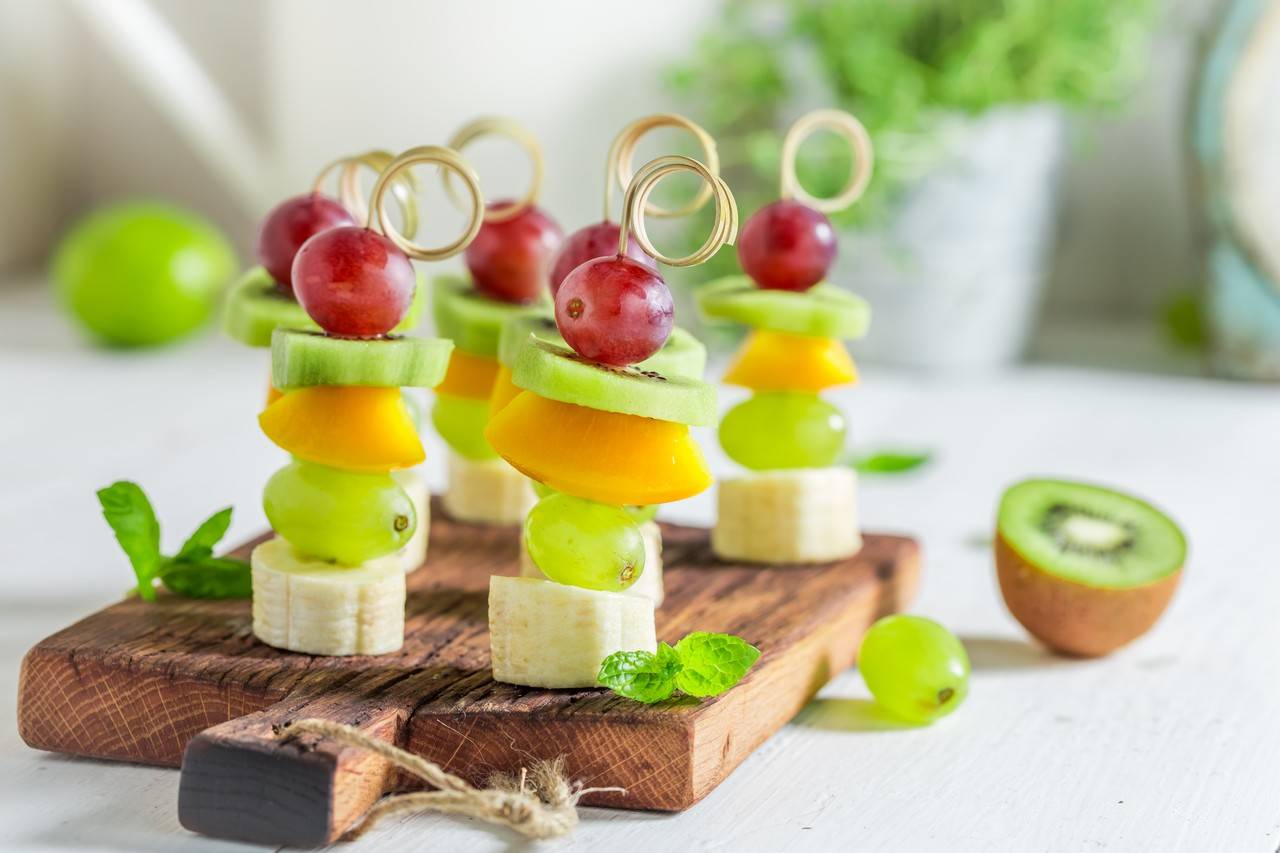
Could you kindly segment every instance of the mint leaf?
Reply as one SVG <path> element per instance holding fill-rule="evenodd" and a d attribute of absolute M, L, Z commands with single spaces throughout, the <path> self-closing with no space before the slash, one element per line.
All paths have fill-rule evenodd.
<path fill-rule="evenodd" d="M 724 692 L 739 682 L 760 657 L 760 651 L 740 638 L 727 634 L 703 632 L 693 632 L 677 643 L 674 650 L 682 666 L 676 675 L 676 685 L 682 692 L 695 697 L 713 696 Z"/>
<path fill-rule="evenodd" d="M 859 473 L 876 474 L 892 474 L 903 473 L 916 469 L 928 463 L 931 459 L 932 454 L 925 452 L 916 453 L 908 452 L 882 452 L 856 458 L 850 463 Z"/>
<path fill-rule="evenodd" d="M 221 540 L 228 530 L 232 515 L 232 507 L 226 507 L 205 520 L 186 541 L 174 559 L 178 561 L 188 561 L 211 556 L 215 545 Z"/>
<path fill-rule="evenodd" d="M 187 560 L 177 558 L 166 560 L 159 575 L 166 587 L 177 594 L 192 598 L 219 599 L 249 598 L 252 594 L 252 586 L 250 565 L 241 560 L 208 556 L 200 556 Z"/>
<path fill-rule="evenodd" d="M 154 581 L 161 561 L 159 545 L 159 525 L 150 502 L 141 488 L 135 483 L 128 481 L 119 481 L 97 492 L 104 516 L 129 559 L 137 579 L 138 594 L 145 600 L 155 601 Z"/>
<path fill-rule="evenodd" d="M 673 692 L 681 664 L 676 651 L 668 644 L 660 643 L 656 654 L 645 651 L 625 651 L 613 653 L 603 661 L 597 680 L 620 695 L 647 704 L 655 703 L 669 698 Z"/>

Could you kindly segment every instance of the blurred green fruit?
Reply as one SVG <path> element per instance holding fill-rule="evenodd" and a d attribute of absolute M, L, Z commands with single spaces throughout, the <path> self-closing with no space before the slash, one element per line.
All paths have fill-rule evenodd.
<path fill-rule="evenodd" d="M 172 341 L 202 326 L 213 312 L 220 291 L 234 276 L 237 263 L 233 250 L 221 233 L 197 216 L 161 203 L 126 203 L 102 209 L 78 224 L 66 235 L 54 255 L 53 274 L 62 303 L 92 333 L 106 343 L 129 346 L 146 346 Z"/>

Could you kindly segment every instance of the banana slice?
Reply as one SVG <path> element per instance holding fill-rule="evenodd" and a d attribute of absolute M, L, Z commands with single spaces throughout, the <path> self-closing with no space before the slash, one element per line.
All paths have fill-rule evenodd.
<path fill-rule="evenodd" d="M 639 578 L 621 594 L 628 595 L 636 595 L 651 600 L 655 608 L 660 607 L 664 599 L 664 595 L 661 530 L 655 521 L 647 521 L 639 525 L 645 544 L 645 564 Z M 520 536 L 519 557 L 520 576 L 533 578 L 546 579 L 545 574 L 538 568 L 529 555 L 522 536 Z"/>
<path fill-rule="evenodd" d="M 406 590 L 404 572 L 398 552 L 371 560 L 357 567 L 343 567 L 301 556 L 285 539 L 278 537 L 258 545 L 251 554 L 254 634 L 266 644 L 291 651 L 322 655 L 377 655 L 398 651 L 403 644 Z"/>
<path fill-rule="evenodd" d="M 774 564 L 826 562 L 850 557 L 862 547 L 857 518 L 857 482 L 855 472 L 847 466 L 755 472 L 720 480 L 718 492 L 718 521 L 712 532 L 712 548 L 724 560 Z"/>
<path fill-rule="evenodd" d="M 496 681 L 527 686 L 552 688 L 595 687 L 600 665 L 607 656 L 619 650 L 657 651 L 653 603 L 646 598 L 618 593 L 590 590 L 532 578 L 492 576 L 490 580 L 489 615 L 493 676 Z"/>
<path fill-rule="evenodd" d="M 426 561 L 430 523 L 430 492 L 425 479 L 413 469 L 405 469 L 392 472 L 392 476 L 409 495 L 415 508 L 417 523 L 412 537 L 406 545 L 398 551 L 405 572 L 409 573 L 423 566 Z"/>
<path fill-rule="evenodd" d="M 460 521 L 496 524 L 516 524 L 521 522 L 536 499 L 528 479 L 502 459 L 470 460 L 450 450 L 448 454 L 448 485 L 442 497 L 444 507 L 450 516 Z"/>

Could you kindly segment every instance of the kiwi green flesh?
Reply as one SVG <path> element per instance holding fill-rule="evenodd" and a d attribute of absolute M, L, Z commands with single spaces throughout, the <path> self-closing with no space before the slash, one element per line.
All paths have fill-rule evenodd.
<path fill-rule="evenodd" d="M 375 339 L 354 339 L 329 336 L 322 333 L 278 328 L 272 336 L 272 384 L 281 391 L 317 385 L 336 386 L 411 387 L 433 388 L 445 378 L 453 343 L 445 339 L 395 336 Z"/>
<path fill-rule="evenodd" d="M 610 367 L 583 359 L 567 347 L 530 337 L 519 352 L 512 367 L 512 380 L 515 385 L 542 397 L 598 410 L 704 427 L 714 422 L 716 415 L 715 388 L 701 380 L 665 375 L 634 366 Z"/>
<path fill-rule="evenodd" d="M 705 346 L 686 330 L 675 327 L 662 348 L 651 357 L 635 365 L 635 369 L 661 374 L 665 376 L 701 379 L 704 375 L 707 356 Z M 501 363 L 509 367 L 513 366 L 520 350 L 530 337 L 563 347 L 567 347 L 552 316 L 528 316 L 509 319 L 502 329 L 499 343 L 498 358 Z"/>
<path fill-rule="evenodd" d="M 223 328 L 228 336 L 246 345 L 256 347 L 271 347 L 272 333 L 278 328 L 320 332 L 320 328 L 296 300 L 280 292 L 270 274 L 261 266 L 250 269 L 233 285 L 228 295 L 223 320 Z M 424 278 L 419 274 L 417 286 L 409 311 L 394 331 L 404 332 L 416 328 L 425 298 Z"/>
<path fill-rule="evenodd" d="M 1135 588 L 1165 578 L 1181 569 L 1186 553 L 1185 539 L 1179 527 L 1158 509 L 1135 497 L 1096 485 L 1047 479 L 1035 479 L 1018 483 L 1005 492 L 998 511 L 998 533 L 1026 562 L 1051 575 L 1091 587 L 1113 589 Z"/>
<path fill-rule="evenodd" d="M 551 303 L 547 295 L 530 304 L 513 303 L 497 300 L 479 293 L 469 281 L 460 276 L 437 276 L 432 283 L 432 308 L 437 334 L 452 340 L 459 349 L 473 355 L 498 358 L 502 331 L 505 325 L 515 317 L 550 317 Z"/>
<path fill-rule="evenodd" d="M 703 285 L 695 290 L 695 298 L 700 312 L 709 321 L 734 321 L 760 329 L 805 336 L 853 339 L 864 335 L 870 321 L 870 307 L 862 298 L 835 285 L 823 282 L 804 292 L 762 289 L 746 276 L 731 276 Z"/>

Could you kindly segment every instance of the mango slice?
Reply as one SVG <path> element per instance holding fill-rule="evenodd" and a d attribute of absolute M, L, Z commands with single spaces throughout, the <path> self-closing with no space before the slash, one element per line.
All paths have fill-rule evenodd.
<path fill-rule="evenodd" d="M 495 378 L 489 400 L 489 411 L 491 417 L 504 408 L 517 396 L 522 393 L 522 389 L 515 385 L 512 379 L 512 370 L 505 365 L 500 365 Z"/>
<path fill-rule="evenodd" d="M 488 400 L 499 368 L 499 363 L 496 358 L 471 354 L 456 348 L 452 352 L 444 380 L 434 389 L 437 393 L 472 399 Z"/>
<path fill-rule="evenodd" d="M 410 467 L 423 462 L 425 454 L 411 415 L 400 389 L 362 386 L 311 386 L 289 392 L 268 406 L 259 416 L 260 429 L 278 446 L 301 459 L 346 470 L 375 473 Z"/>
<path fill-rule="evenodd" d="M 857 382 L 857 373 L 853 361 L 842 342 L 833 338 L 803 336 L 760 329 L 752 331 L 736 355 L 724 377 L 724 382 L 758 391 L 795 391 L 818 392 L 827 388 Z"/>
<path fill-rule="evenodd" d="M 547 399 L 525 390 L 492 417 L 484 433 L 492 448 L 522 473 L 557 490 L 585 498 L 615 505 L 647 505 L 674 501 L 700 493 L 712 484 L 712 476 L 686 425 L 631 415 L 603 411 Z"/>

